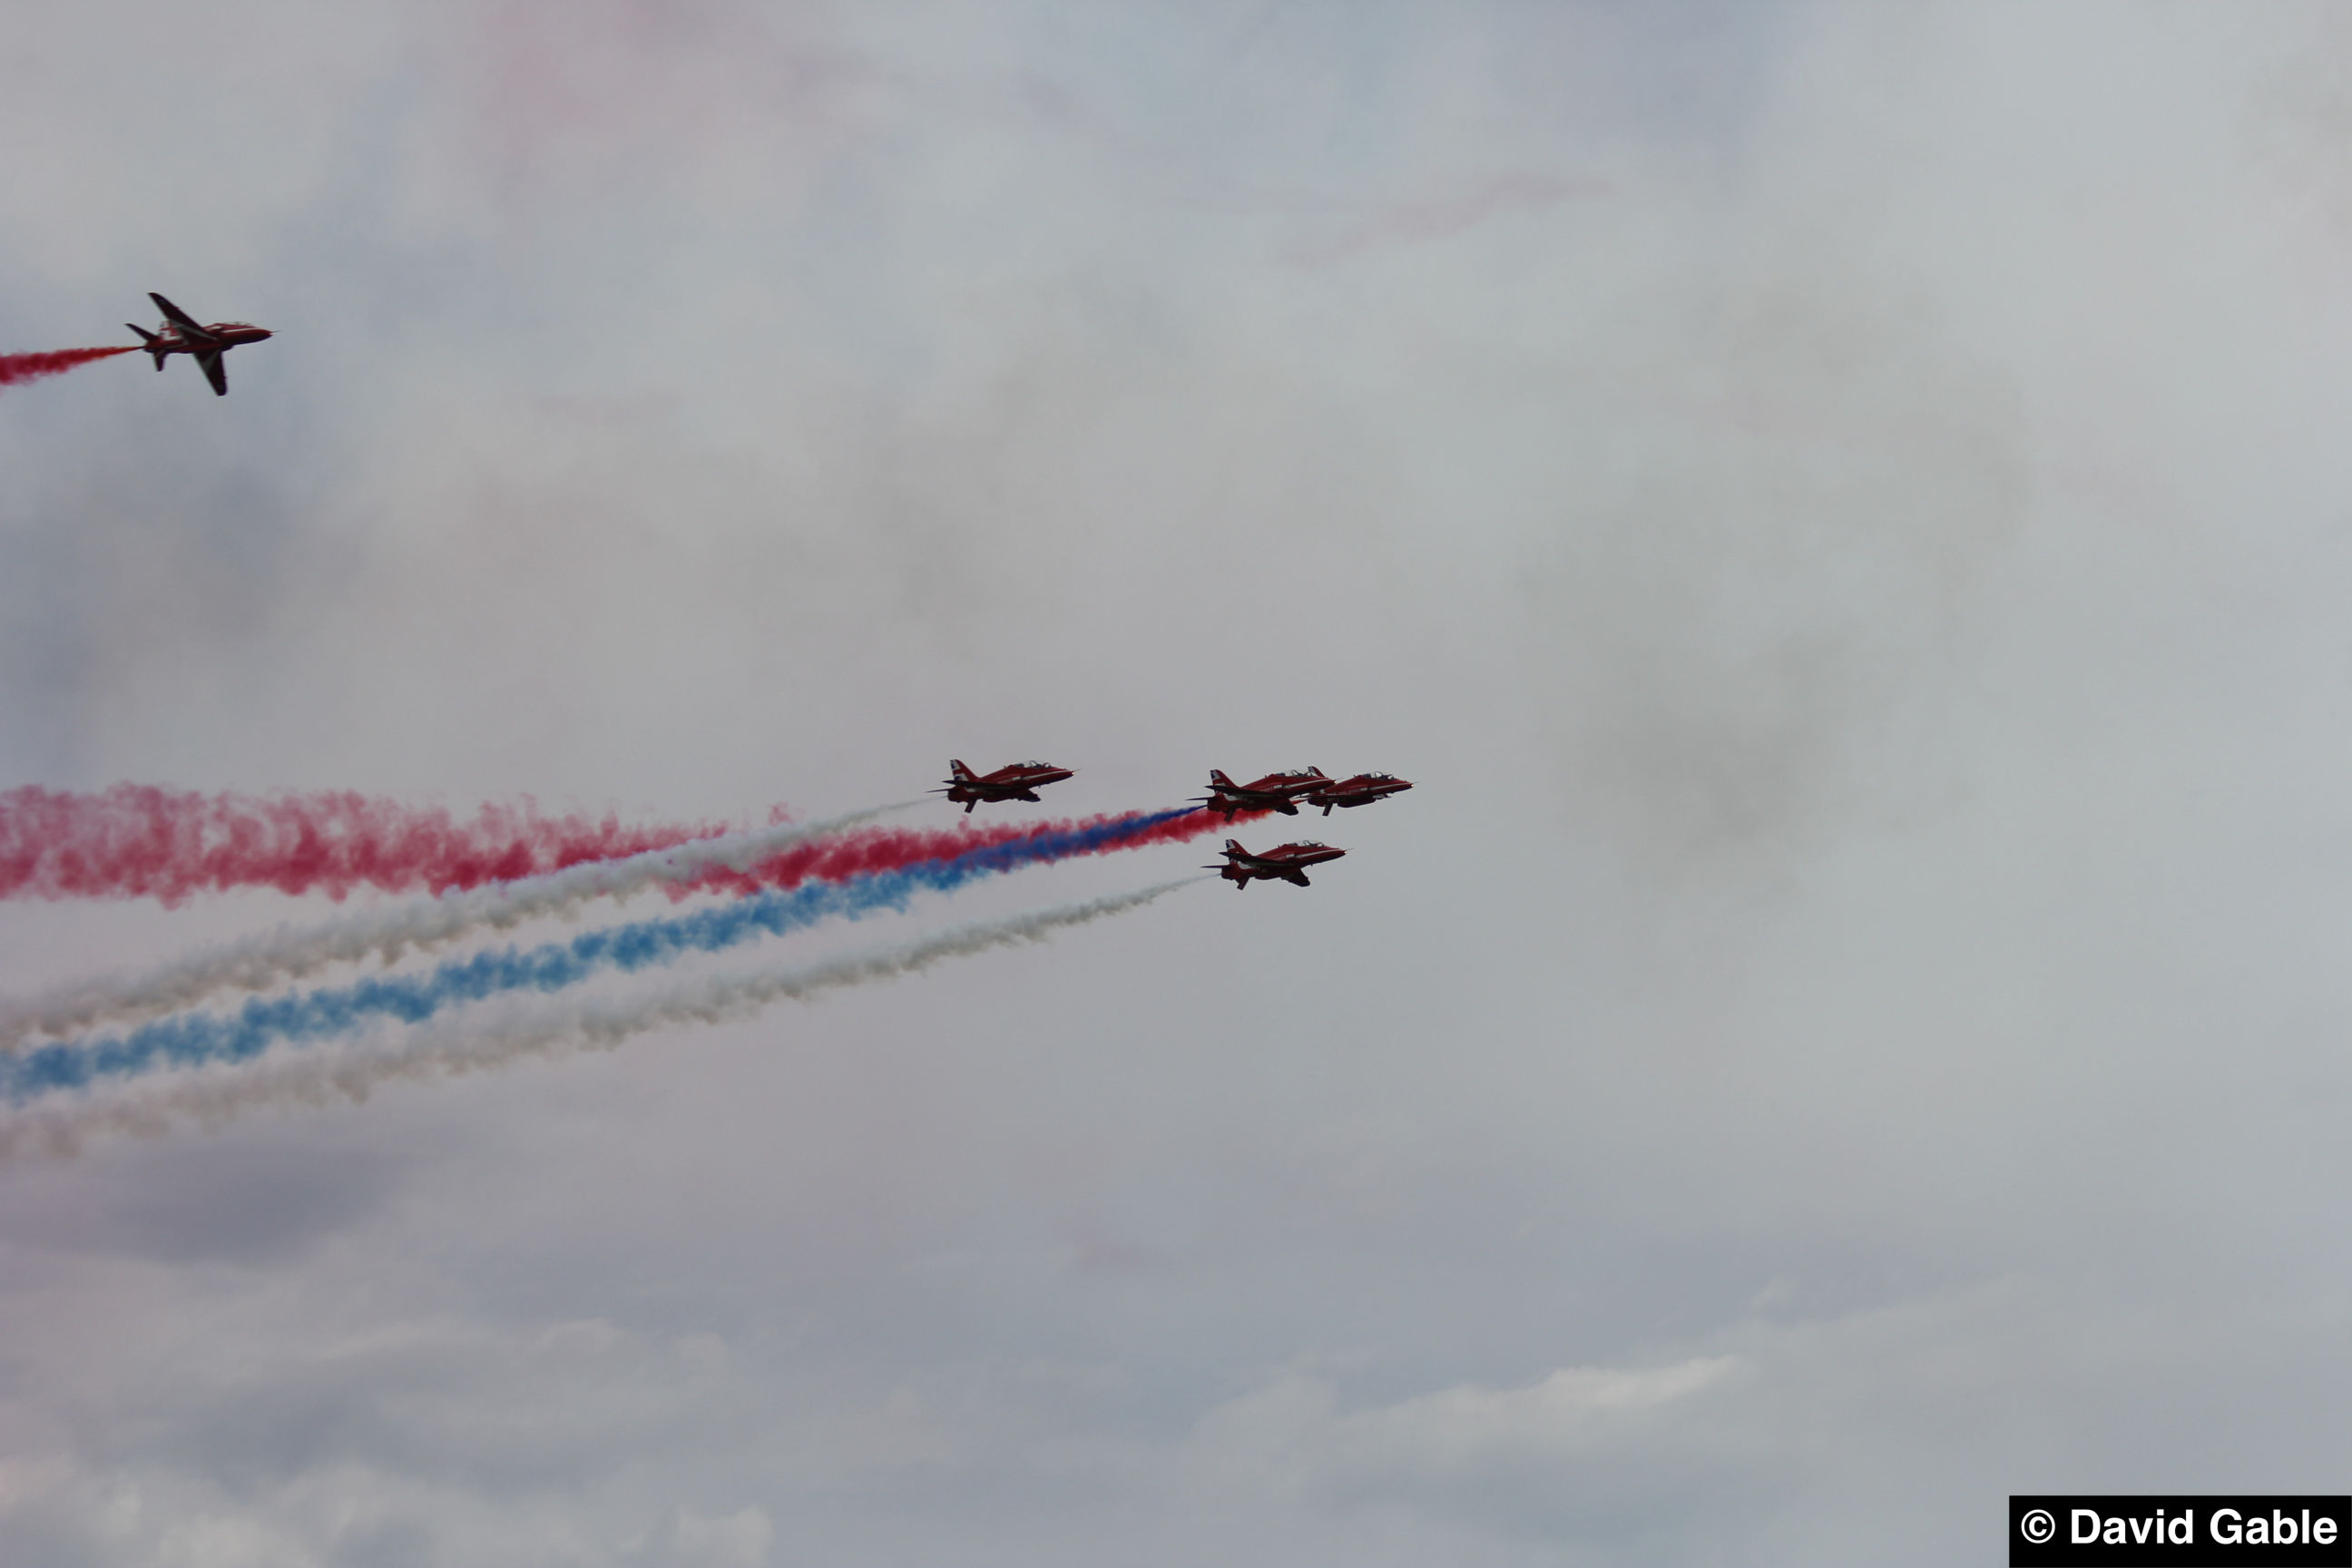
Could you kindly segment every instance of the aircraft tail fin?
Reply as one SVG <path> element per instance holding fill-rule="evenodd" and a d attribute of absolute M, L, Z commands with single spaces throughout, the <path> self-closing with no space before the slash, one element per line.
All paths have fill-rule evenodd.
<path fill-rule="evenodd" d="M 951 777 L 958 782 L 971 782 L 974 776 L 965 763 L 961 759 L 951 759 L 950 763 Z"/>
<path fill-rule="evenodd" d="M 134 323 L 125 323 L 127 327 L 141 338 L 144 351 L 153 355 L 154 368 L 160 372 L 164 368 L 166 351 L 157 334 L 149 331 Z"/>
<path fill-rule="evenodd" d="M 1220 770 L 1213 768 L 1210 774 L 1213 785 L 1219 786 L 1231 786 L 1233 781 Z"/>

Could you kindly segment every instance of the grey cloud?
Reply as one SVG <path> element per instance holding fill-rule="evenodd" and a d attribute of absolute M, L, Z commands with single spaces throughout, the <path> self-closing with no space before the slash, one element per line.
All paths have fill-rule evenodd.
<path fill-rule="evenodd" d="M 168 1152 L 152 1146 L 130 1150 L 97 1180 L 59 1184 L 26 1170 L 0 1191 L 0 1236 L 14 1249 L 96 1254 L 180 1265 L 218 1262 L 253 1268 L 279 1265 L 377 1212 L 396 1188 L 404 1161 L 386 1151 L 362 1149 L 330 1157 L 314 1140 L 295 1138 L 236 1144 L 208 1143 Z"/>

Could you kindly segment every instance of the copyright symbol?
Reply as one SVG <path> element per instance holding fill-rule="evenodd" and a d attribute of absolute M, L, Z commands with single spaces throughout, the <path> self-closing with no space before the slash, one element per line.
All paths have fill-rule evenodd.
<path fill-rule="evenodd" d="M 2036 1509 L 2024 1513 L 2020 1522 L 2020 1532 L 2027 1542 L 2036 1545 L 2045 1543 L 2054 1536 L 2056 1527 L 2053 1516 L 2047 1510 Z"/>

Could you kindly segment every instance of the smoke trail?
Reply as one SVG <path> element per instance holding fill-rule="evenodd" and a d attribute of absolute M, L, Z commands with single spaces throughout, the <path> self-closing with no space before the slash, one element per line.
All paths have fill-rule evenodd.
<path fill-rule="evenodd" d="M 248 1060 L 279 1040 L 298 1044 L 348 1033 L 379 1018 L 419 1024 L 447 1007 L 520 990 L 563 990 L 606 970 L 631 972 L 835 919 L 858 919 L 884 910 L 902 910 L 919 890 L 950 891 L 973 879 L 1033 864 L 1151 841 L 1154 832 L 1193 811 L 1190 808 L 1080 824 L 1057 833 L 1024 835 L 1018 842 L 983 844 L 950 859 L 856 876 L 838 882 L 816 882 L 679 916 L 607 928 L 526 951 L 509 947 L 444 963 L 424 974 L 369 978 L 351 984 L 292 995 L 250 999 L 230 1016 L 183 1013 L 141 1026 L 119 1037 L 45 1045 L 0 1058 L 0 1101 L 10 1103 L 169 1068 Z"/>
<path fill-rule="evenodd" d="M 293 895 L 320 889 L 339 900 L 359 885 L 394 891 L 461 889 L 672 846 L 725 831 L 712 825 L 624 828 L 613 816 L 542 817 L 528 798 L 519 806 L 483 805 L 472 824 L 456 822 L 445 809 L 409 807 L 349 792 L 257 798 L 229 794 L 215 795 L 125 784 L 94 795 L 26 787 L 0 794 L 0 898 L 154 898 L 169 907 L 202 891 L 267 886 Z"/>
<path fill-rule="evenodd" d="M 394 1080 L 492 1068 L 525 1057 L 572 1049 L 611 1049 L 648 1030 L 688 1023 L 715 1024 L 751 1017 L 779 1000 L 809 1000 L 822 994 L 916 973 L 946 958 L 976 955 L 996 948 L 1043 942 L 1056 931 L 1134 910 L 1207 877 L 1188 877 L 1139 890 L 992 921 L 970 923 L 897 947 L 794 969 L 712 977 L 632 1001 L 518 1007 L 502 1017 L 409 1032 L 386 1048 L 288 1056 L 240 1072 L 210 1071 L 143 1081 L 103 1100 L 50 1102 L 0 1114 L 0 1160 L 28 1153 L 71 1155 L 85 1136 L 104 1131 L 157 1134 L 187 1119 L 215 1125 L 240 1111 L 267 1105 L 324 1104 L 339 1097 L 361 1102 L 378 1086 Z"/>
<path fill-rule="evenodd" d="M 0 387 L 60 374 L 82 364 L 100 359 L 139 351 L 140 345 L 114 346 L 0 355 Z"/>
<path fill-rule="evenodd" d="M 674 885 L 674 897 L 699 890 L 730 890 L 751 893 L 820 879 L 828 880 L 961 858 L 983 850 L 1000 851 L 1024 863 L 1154 844 L 1188 841 L 1224 826 L 1223 819 L 1190 806 L 1161 811 L 1108 814 L 1082 819 L 981 827 L 961 824 L 949 829 L 879 829 L 799 846 L 744 868 L 712 868 L 703 876 Z M 1244 822 L 1266 814 L 1244 811 L 1236 816 Z"/>
<path fill-rule="evenodd" d="M 257 991 L 312 974 L 333 963 L 375 957 L 390 963 L 410 950 L 431 951 L 485 926 L 503 930 L 533 917 L 563 913 L 597 896 L 622 897 L 649 886 L 667 885 L 676 896 L 710 889 L 752 893 L 907 868 L 926 862 L 956 863 L 986 850 L 1007 867 L 1196 837 L 1220 825 L 1216 817 L 1187 809 L 1122 814 L 1022 826 L 841 833 L 841 829 L 917 803 L 907 802 L 798 828 L 778 827 L 725 836 L 615 860 L 593 862 L 533 878 L 309 927 L 279 929 L 192 956 L 142 977 L 84 984 L 0 1009 L 0 1051 L 13 1050 L 36 1035 L 58 1035 L 99 1026 L 135 1023 L 195 1005 L 224 990 Z"/>
<path fill-rule="evenodd" d="M 411 951 L 432 951 L 482 928 L 508 929 L 529 919 L 564 914 L 598 897 L 625 898 L 649 886 L 746 870 L 803 841 L 820 838 L 918 803 L 902 802 L 803 826 L 781 826 L 708 838 L 610 860 L 591 861 L 550 873 L 305 927 L 286 926 L 203 952 L 142 977 L 82 984 L 0 1009 L 0 1051 L 13 1050 L 34 1035 L 58 1035 L 100 1025 L 131 1023 L 189 1007 L 223 990 L 258 991 L 308 976 L 333 964 L 374 957 L 390 963 Z"/>

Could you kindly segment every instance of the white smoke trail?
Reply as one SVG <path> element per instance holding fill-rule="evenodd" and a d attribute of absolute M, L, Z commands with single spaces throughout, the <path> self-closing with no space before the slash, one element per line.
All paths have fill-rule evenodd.
<path fill-rule="evenodd" d="M 690 881 L 715 869 L 743 871 L 798 843 L 847 829 L 919 802 L 900 802 L 803 826 L 785 825 L 730 834 L 607 861 L 589 862 L 539 876 L 302 926 L 287 925 L 211 948 L 143 975 L 85 982 L 23 1001 L 0 1004 L 0 1051 L 15 1050 L 31 1037 L 62 1035 L 100 1026 L 133 1023 L 189 1007 L 225 991 L 257 992 L 297 980 L 336 963 L 378 957 L 388 964 L 410 951 L 431 951 L 484 929 L 506 929 L 533 918 L 564 914 L 598 897 L 624 898 L 652 886 Z"/>
<path fill-rule="evenodd" d="M 718 1024 L 751 1017 L 779 1000 L 799 1000 L 919 972 L 941 961 L 1045 940 L 1055 931 L 1140 908 L 1175 889 L 1212 879 L 1192 876 L 1131 892 L 955 928 L 898 946 L 790 970 L 757 971 L 687 982 L 635 1000 L 581 1001 L 555 1008 L 517 997 L 488 1016 L 407 1031 L 378 1030 L 388 1044 L 331 1050 L 292 1048 L 249 1066 L 219 1066 L 144 1079 L 117 1088 L 0 1112 L 0 1162 L 22 1156 L 69 1157 L 92 1134 L 158 1135 L 184 1121 L 214 1126 L 252 1109 L 364 1100 L 376 1087 L 389 1082 L 489 1069 L 529 1056 L 614 1048 L 651 1029 L 692 1023 Z"/>

